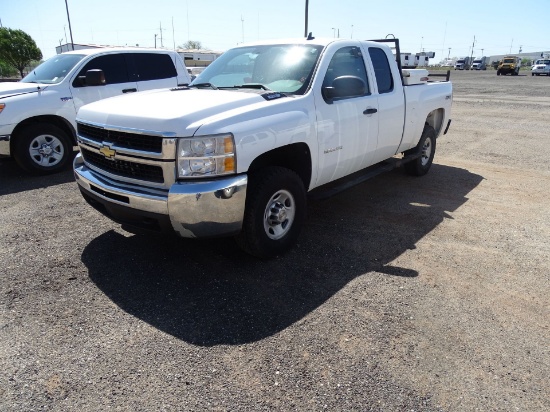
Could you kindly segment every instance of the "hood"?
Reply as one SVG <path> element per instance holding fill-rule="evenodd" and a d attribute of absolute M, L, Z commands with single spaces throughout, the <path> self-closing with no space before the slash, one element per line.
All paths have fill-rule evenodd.
<path fill-rule="evenodd" d="M 191 135 L 202 125 L 216 120 L 222 117 L 233 116 L 257 108 L 274 104 L 273 100 L 289 99 L 286 97 L 280 97 L 274 94 L 275 98 L 269 100 L 261 95 L 268 92 L 259 93 L 251 90 L 230 90 L 190 89 L 167 89 L 148 92 L 142 92 L 102 100 L 81 107 L 77 116 L 77 121 L 129 128 L 162 132 L 174 132 L 181 136 Z"/>
<path fill-rule="evenodd" d="M 36 92 L 40 90 L 44 90 L 49 86 L 42 84 L 33 83 L 11 82 L 0 82 L 0 99 L 27 93 L 31 93 Z"/>

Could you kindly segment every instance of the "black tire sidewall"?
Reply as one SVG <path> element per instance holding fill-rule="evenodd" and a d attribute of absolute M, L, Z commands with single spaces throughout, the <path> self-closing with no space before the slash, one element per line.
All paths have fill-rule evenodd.
<path fill-rule="evenodd" d="M 246 207 L 242 232 L 237 238 L 238 244 L 247 252 L 259 258 L 271 258 L 282 254 L 290 249 L 296 242 L 306 216 L 307 201 L 304 186 L 298 175 L 290 169 L 279 167 L 270 167 L 251 175 L 249 190 L 247 196 Z M 265 231 L 263 223 L 265 210 L 273 195 L 280 190 L 285 190 L 291 193 L 294 199 L 295 213 L 294 220 L 290 229 L 282 238 L 276 240 L 269 238 Z"/>
<path fill-rule="evenodd" d="M 70 140 L 66 133 L 60 128 L 52 124 L 44 123 L 37 123 L 26 126 L 21 130 L 17 134 L 14 138 L 14 151 L 13 156 L 21 168 L 32 174 L 48 174 L 58 172 L 66 167 L 72 153 L 72 145 Z M 64 149 L 64 154 L 62 160 L 56 165 L 49 167 L 44 167 L 36 163 L 31 157 L 29 151 L 29 146 L 34 139 L 41 134 L 48 134 L 54 136 L 61 141 Z"/>
<path fill-rule="evenodd" d="M 422 163 L 422 156 L 410 162 L 405 164 L 405 169 L 408 174 L 416 176 L 422 176 L 426 174 L 431 167 L 435 155 L 436 147 L 436 134 L 434 129 L 430 126 L 425 126 L 420 140 L 417 146 L 417 152 L 420 151 L 421 152 L 426 140 L 429 139 L 431 140 L 431 151 L 429 160 L 424 166 Z"/>

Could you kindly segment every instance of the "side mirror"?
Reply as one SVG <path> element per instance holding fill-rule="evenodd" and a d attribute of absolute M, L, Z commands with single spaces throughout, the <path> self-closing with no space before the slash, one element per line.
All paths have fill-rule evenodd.
<path fill-rule="evenodd" d="M 341 76 L 334 79 L 331 86 L 327 86 L 322 88 L 323 97 L 328 101 L 339 98 L 345 98 L 361 96 L 365 95 L 367 91 L 367 86 L 364 80 L 356 76 L 347 75 L 345 76 Z"/>
<path fill-rule="evenodd" d="M 86 72 L 85 81 L 86 86 L 101 86 L 106 84 L 104 73 L 101 69 L 91 69 Z"/>

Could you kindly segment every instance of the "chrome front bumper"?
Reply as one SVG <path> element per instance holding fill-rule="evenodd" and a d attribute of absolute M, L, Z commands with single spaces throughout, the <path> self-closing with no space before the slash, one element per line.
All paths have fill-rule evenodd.
<path fill-rule="evenodd" d="M 102 176 L 91 170 L 84 163 L 82 157 L 79 153 L 74 160 L 74 170 L 76 181 L 85 199 L 100 212 L 115 221 L 122 224 L 125 229 L 142 229 L 165 232 L 170 231 L 187 238 L 232 236 L 241 231 L 246 199 L 247 176 L 243 175 L 227 177 L 215 180 L 191 182 L 177 182 L 167 191 L 120 183 Z"/>

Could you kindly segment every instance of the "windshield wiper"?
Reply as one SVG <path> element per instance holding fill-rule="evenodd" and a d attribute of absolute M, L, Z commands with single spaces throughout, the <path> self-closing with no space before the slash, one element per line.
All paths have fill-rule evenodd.
<path fill-rule="evenodd" d="M 246 83 L 244 84 L 231 86 L 226 88 L 232 88 L 239 89 L 243 88 L 256 89 L 264 90 L 268 91 L 271 90 L 270 88 L 263 84 L 259 83 Z"/>
<path fill-rule="evenodd" d="M 218 87 L 210 83 L 196 83 L 198 84 L 193 84 L 188 87 L 205 88 L 210 88 L 214 90 L 218 90 Z"/>

